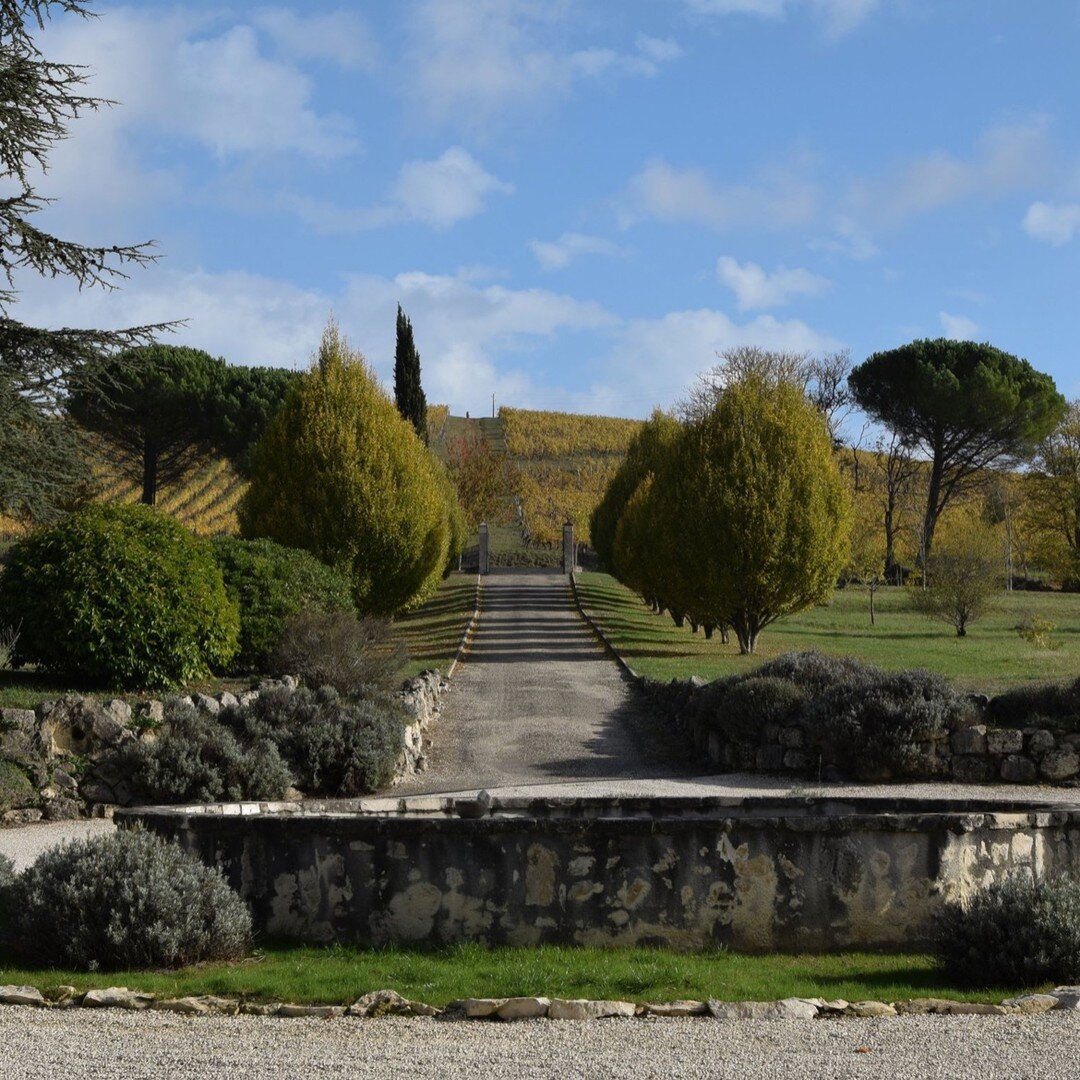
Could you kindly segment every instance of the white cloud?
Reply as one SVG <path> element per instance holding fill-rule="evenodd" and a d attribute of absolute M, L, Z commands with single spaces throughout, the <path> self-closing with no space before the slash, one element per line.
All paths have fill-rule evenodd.
<path fill-rule="evenodd" d="M 465 149 L 454 147 L 447 150 L 437 160 L 409 162 L 403 167 L 393 193 L 394 198 L 408 218 L 444 228 L 464 219 L 474 216 L 482 210 L 486 196 L 493 193 L 509 194 L 514 187 L 490 175 Z"/>
<path fill-rule="evenodd" d="M 719 231 L 738 225 L 755 224 L 781 227 L 804 223 L 815 214 L 817 195 L 813 186 L 797 178 L 779 174 L 765 177 L 757 184 L 721 185 L 701 169 L 678 169 L 659 157 L 646 163 L 642 171 L 632 178 L 622 199 L 621 222 L 625 227 L 641 219 L 652 219 L 669 222 L 698 224 Z"/>
<path fill-rule="evenodd" d="M 801 296 L 811 297 L 820 296 L 830 288 L 832 283 L 829 279 L 802 268 L 788 269 L 782 266 L 770 274 L 753 261 L 741 264 L 732 256 L 723 256 L 718 260 L 717 273 L 719 280 L 734 292 L 738 306 L 741 311 L 782 306 Z"/>
<path fill-rule="evenodd" d="M 979 325 L 966 316 L 956 315 L 941 311 L 938 316 L 945 337 L 955 340 L 976 340 L 981 331 Z"/>
<path fill-rule="evenodd" d="M 718 310 L 708 309 L 673 311 L 655 319 L 630 319 L 621 326 L 605 371 L 589 390 L 595 410 L 620 415 L 645 415 L 655 405 L 668 406 L 681 398 L 700 373 L 715 365 L 718 352 L 741 345 L 756 345 L 769 349 L 797 352 L 822 352 L 840 349 L 843 343 L 816 331 L 800 320 L 779 320 L 767 314 L 740 324 Z"/>
<path fill-rule="evenodd" d="M 615 256 L 622 253 L 622 249 L 614 243 L 604 238 L 572 232 L 565 232 L 556 241 L 530 241 L 529 246 L 542 268 L 546 270 L 564 269 L 580 255 L 591 255 Z"/>
<path fill-rule="evenodd" d="M 639 35 L 635 52 L 621 52 L 608 47 L 569 48 L 561 39 L 560 29 L 569 6 L 565 0 L 543 3 L 532 0 L 417 0 L 408 21 L 412 43 L 407 88 L 417 107 L 435 120 L 480 127 L 507 110 L 535 106 L 568 94 L 576 83 L 612 75 L 650 77 L 656 75 L 662 65 L 681 54 L 675 42 Z"/>
<path fill-rule="evenodd" d="M 295 214 L 319 231 L 328 234 L 354 233 L 409 222 L 418 222 L 444 229 L 481 212 L 489 195 L 511 193 L 514 187 L 488 173 L 471 154 L 459 147 L 451 147 L 435 160 L 408 162 L 402 167 L 385 204 L 361 208 L 345 207 L 309 196 L 290 193 L 279 196 L 277 205 Z"/>
<path fill-rule="evenodd" d="M 855 261 L 866 261 L 878 255 L 880 250 L 871 237 L 869 232 L 847 215 L 839 215 L 834 222 L 833 232 L 831 236 L 815 239 L 808 244 L 812 250 L 824 251 L 842 255 Z"/>
<path fill-rule="evenodd" d="M 685 0 L 691 9 L 699 14 L 714 15 L 748 14 L 777 19 L 782 18 L 794 9 L 808 8 L 824 20 L 829 34 L 836 37 L 844 35 L 854 29 L 880 7 L 880 0 Z"/>
<path fill-rule="evenodd" d="M 921 156 L 877 178 L 857 182 L 851 196 L 854 218 L 894 227 L 917 215 L 935 211 L 964 199 L 993 197 L 1024 190 L 1045 179 L 1049 157 L 1048 124 L 1044 117 L 1036 116 L 1023 121 L 996 126 L 984 132 L 978 140 L 972 153 L 965 157 L 942 151 Z"/>
<path fill-rule="evenodd" d="M 377 50 L 373 36 L 366 22 L 357 13 L 341 10 L 314 15 L 301 16 L 286 8 L 273 7 L 253 12 L 251 22 L 270 37 L 282 52 L 306 60 L 327 60 L 343 68 L 364 70 L 374 68 L 377 57 Z"/>
<path fill-rule="evenodd" d="M 1073 240 L 1080 230 L 1080 204 L 1075 203 L 1053 204 L 1040 201 L 1036 201 L 1029 206 L 1022 223 L 1023 230 L 1032 238 L 1055 246 L 1061 246 Z"/>

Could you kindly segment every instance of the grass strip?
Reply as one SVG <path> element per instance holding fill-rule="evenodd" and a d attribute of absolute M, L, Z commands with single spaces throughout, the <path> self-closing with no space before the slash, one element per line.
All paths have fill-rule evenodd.
<path fill-rule="evenodd" d="M 268 947 L 252 959 L 238 963 L 206 965 L 169 972 L 82 973 L 15 966 L 9 957 L 0 957 L 0 984 L 34 985 L 44 990 L 66 984 L 81 990 L 113 984 L 165 996 L 212 994 L 253 1000 L 304 1003 L 347 1003 L 369 991 L 391 987 L 406 996 L 440 1006 L 458 998 L 542 995 L 570 998 L 619 999 L 638 1002 L 682 999 L 773 1000 L 792 996 L 894 1001 L 922 997 L 997 1002 L 1024 989 L 963 988 L 953 985 L 925 954 L 856 952 L 819 955 L 774 954 L 755 956 L 725 952 L 686 954 L 657 949 L 605 949 L 550 946 L 487 949 L 475 943 L 432 949 L 396 947 L 371 950 L 347 947 Z"/>
<path fill-rule="evenodd" d="M 723 645 L 718 634 L 709 642 L 686 626 L 677 629 L 668 615 L 655 615 L 639 597 L 606 573 L 585 572 L 576 577 L 581 601 L 628 663 L 640 674 L 663 681 L 695 675 L 708 679 L 749 670 L 783 652 L 811 649 L 834 655 L 848 655 L 887 669 L 925 668 L 949 677 L 962 689 L 990 694 L 1024 683 L 1073 678 L 1080 667 L 1080 594 L 1001 592 L 991 610 L 971 627 L 967 638 L 959 639 L 949 627 L 932 621 L 913 609 L 907 589 L 887 586 L 877 593 L 877 625 L 870 624 L 866 589 L 854 586 L 836 591 L 830 603 L 781 620 L 763 632 L 757 656 L 740 656 L 736 644 Z M 1040 648 L 1018 636 L 1017 625 L 1034 613 L 1055 623 L 1055 649 Z"/>

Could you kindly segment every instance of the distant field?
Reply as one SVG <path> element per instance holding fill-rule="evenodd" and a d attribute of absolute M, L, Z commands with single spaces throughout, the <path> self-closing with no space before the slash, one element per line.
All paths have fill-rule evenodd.
<path fill-rule="evenodd" d="M 176 518 L 198 535 L 211 536 L 236 533 L 238 528 L 236 512 L 247 483 L 227 458 L 208 455 L 196 463 L 178 484 L 162 486 L 159 492 L 158 507 Z M 104 459 L 95 467 L 94 476 L 97 487 L 97 500 L 108 503 L 134 503 L 140 499 L 141 485 Z M 0 536 L 18 536 L 24 531 L 19 523 L 9 518 L 0 517 Z"/>
<path fill-rule="evenodd" d="M 500 410 L 507 451 L 520 471 L 519 494 L 529 533 L 538 542 L 556 543 L 560 542 L 564 521 L 573 521 L 578 541 L 589 542 L 589 519 L 625 454 L 629 442 L 641 426 L 641 421 L 607 417 L 504 408 Z"/>
<path fill-rule="evenodd" d="M 755 657 L 739 656 L 737 645 L 721 645 L 718 634 L 713 641 L 674 626 L 669 616 L 655 616 L 638 597 L 605 573 L 582 573 L 577 579 L 584 604 L 609 634 L 617 648 L 637 672 L 656 679 L 685 678 L 695 674 L 708 679 L 753 668 L 769 658 L 787 651 L 813 649 L 836 655 L 850 655 L 885 668 L 926 668 L 950 677 L 965 689 L 988 693 L 1026 682 L 1071 678 L 1080 674 L 1080 594 L 1002 592 L 993 611 L 973 625 L 967 638 L 959 640 L 951 629 L 912 610 L 904 588 L 884 588 L 877 594 L 877 626 L 870 626 L 867 593 L 858 586 L 836 591 L 831 603 L 782 620 L 763 632 Z M 1058 625 L 1054 636 L 1061 647 L 1056 651 L 1038 648 L 1018 636 L 1015 626 L 1033 612 Z"/>

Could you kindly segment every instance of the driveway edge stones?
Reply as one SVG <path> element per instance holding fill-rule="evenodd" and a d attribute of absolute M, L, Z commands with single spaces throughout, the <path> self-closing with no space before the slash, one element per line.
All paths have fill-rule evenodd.
<path fill-rule="evenodd" d="M 886 1018 L 902 1016 L 1028 1016 L 1056 1011 L 1080 1011 L 1080 986 L 1061 986 L 1048 993 L 1034 993 L 1004 1000 L 999 1004 L 926 998 L 894 1002 L 829 1000 L 818 998 L 788 998 L 776 1001 L 704 1001 L 687 1000 L 638 1004 L 624 1001 L 538 997 L 472 998 L 455 1001 L 443 1009 L 407 999 L 391 989 L 365 994 L 351 1005 L 263 1004 L 209 995 L 169 998 L 119 987 L 97 988 L 81 993 L 64 986 L 52 1000 L 34 986 L 0 986 L 0 1005 L 50 1009 L 115 1008 L 133 1011 L 167 1012 L 194 1018 L 206 1016 L 273 1016 L 285 1018 L 337 1018 L 424 1017 L 461 1021 L 482 1020 L 493 1021 L 536 1020 L 569 1021 L 700 1017 L 726 1021 L 761 1020 L 786 1021 L 838 1020 L 846 1018 Z"/>
<path fill-rule="evenodd" d="M 463 659 L 467 651 L 480 618 L 483 576 L 478 573 L 476 582 L 474 604 L 474 609 L 469 622 L 462 636 L 454 659 L 451 663 L 446 676 L 448 680 L 452 677 L 456 669 Z"/>
<path fill-rule="evenodd" d="M 576 572 L 572 572 L 569 576 L 571 589 L 576 608 L 581 616 L 593 631 L 617 665 L 630 680 L 635 683 L 640 683 L 643 679 L 628 663 L 599 624 L 587 611 L 580 596 L 576 579 Z"/>

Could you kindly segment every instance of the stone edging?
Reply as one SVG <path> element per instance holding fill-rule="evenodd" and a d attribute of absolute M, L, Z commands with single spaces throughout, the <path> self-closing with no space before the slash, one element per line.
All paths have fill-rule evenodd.
<path fill-rule="evenodd" d="M 627 662 L 598 623 L 586 610 L 579 593 L 576 578 L 576 571 L 569 574 L 572 595 L 579 613 L 600 640 L 623 673 L 635 682 L 641 682 L 641 677 Z"/>
<path fill-rule="evenodd" d="M 476 583 L 474 609 L 469 622 L 462 636 L 454 659 L 451 663 L 446 677 L 450 679 L 467 651 L 480 618 L 482 583 L 482 576 L 478 572 Z"/>
<path fill-rule="evenodd" d="M 775 1001 L 708 1001 L 686 1000 L 639 1004 L 633 1002 L 539 997 L 471 998 L 453 1002 L 444 1009 L 407 999 L 391 989 L 365 994 L 350 1005 L 263 1004 L 207 995 L 168 999 L 118 986 L 79 992 L 72 986 L 58 987 L 59 994 L 50 998 L 31 986 L 0 986 L 0 1004 L 59 1009 L 82 1008 L 116 1008 L 131 1011 L 157 1011 L 189 1016 L 249 1016 L 333 1019 L 346 1016 L 370 1019 L 384 1017 L 439 1017 L 450 1020 L 593 1020 L 611 1018 L 713 1018 L 723 1020 L 804 1020 L 890 1017 L 924 1015 L 1030 1016 L 1055 1011 L 1080 1011 L 1080 986 L 1059 987 L 1049 993 L 1024 995 L 994 1004 L 927 998 L 895 1002 L 827 1000 L 819 998 L 791 998 Z"/>

